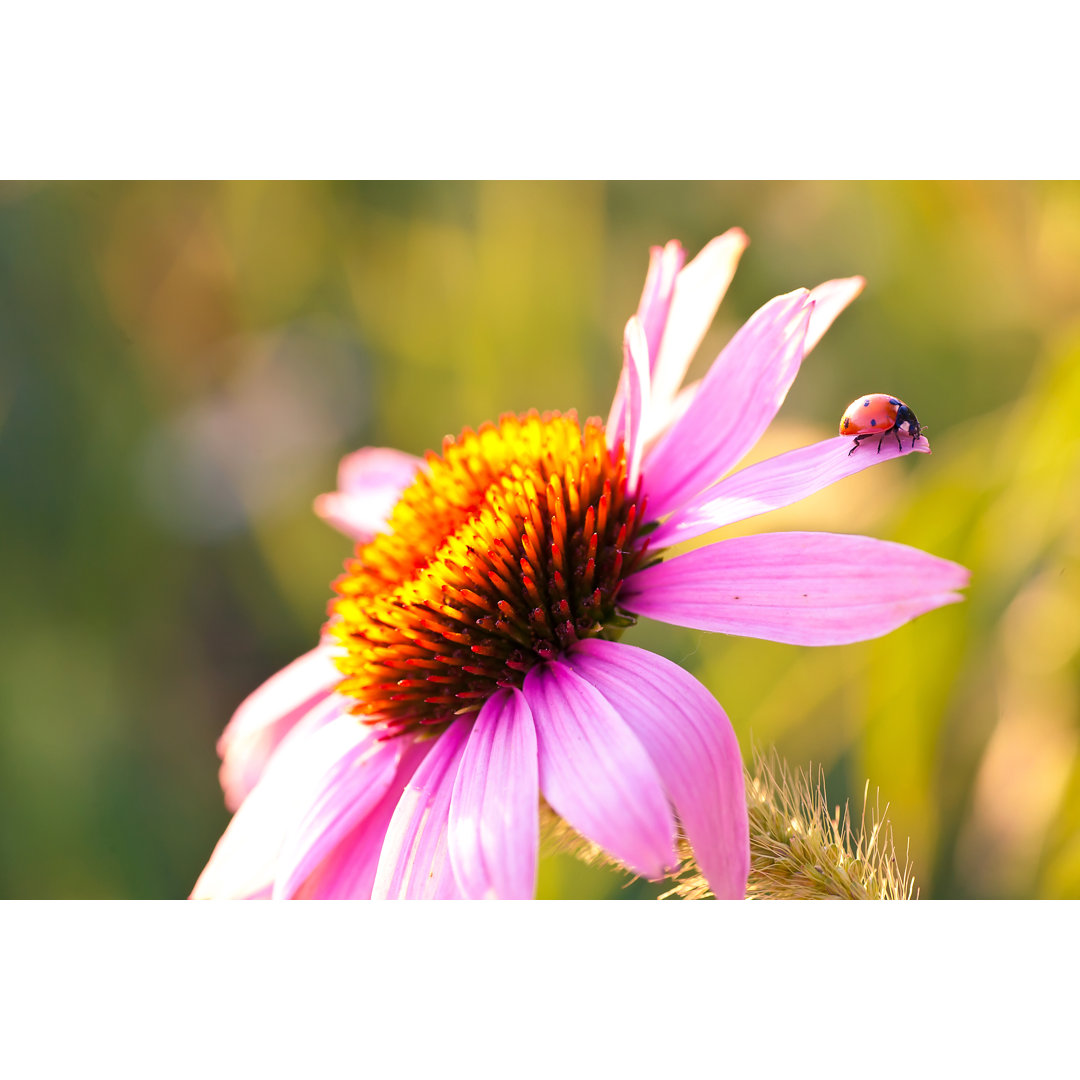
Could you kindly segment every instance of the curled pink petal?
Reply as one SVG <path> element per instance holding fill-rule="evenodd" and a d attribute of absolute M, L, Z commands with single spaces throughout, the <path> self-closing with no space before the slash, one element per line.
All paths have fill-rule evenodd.
<path fill-rule="evenodd" d="M 662 248 L 656 247 L 650 248 L 650 263 L 637 315 L 643 327 L 648 353 L 654 365 L 659 351 L 661 339 L 665 333 L 677 280 L 686 258 L 685 252 L 678 240 L 671 240 Z"/>
<path fill-rule="evenodd" d="M 241 703 L 218 740 L 217 751 L 222 760 L 219 776 L 228 809 L 234 812 L 258 781 L 271 756 L 286 735 L 313 708 L 328 698 L 343 677 L 332 661 L 333 651 L 330 646 L 321 644 L 273 675 Z"/>
<path fill-rule="evenodd" d="M 736 472 L 680 507 L 652 534 L 651 545 L 661 547 L 682 542 L 732 523 L 792 504 L 843 478 L 876 464 L 915 452 L 930 453 L 929 441 L 920 435 L 913 448 L 910 438 L 901 437 L 901 445 L 892 437 L 886 437 L 879 451 L 875 445 L 866 444 L 852 454 L 852 437 L 838 436 L 796 450 L 784 453 Z"/>
<path fill-rule="evenodd" d="M 814 303 L 814 308 L 807 331 L 803 356 L 808 355 L 837 317 L 862 291 L 865 286 L 865 279 L 860 276 L 830 280 L 811 290 L 810 298 Z"/>
<path fill-rule="evenodd" d="M 640 320 L 635 316 L 629 320 L 624 332 L 623 366 L 620 378 L 620 392 L 616 395 L 606 427 L 610 441 L 623 440 L 627 462 L 627 482 L 630 489 L 635 489 L 640 468 L 644 422 L 649 396 L 648 350 Z"/>
<path fill-rule="evenodd" d="M 539 836 L 539 795 L 536 733 L 531 713 L 523 694 L 515 689 L 499 690 L 481 707 L 456 777 L 449 813 L 449 851 L 455 877 L 464 895 L 472 899 L 530 899 L 535 895 Z"/>
<path fill-rule="evenodd" d="M 399 744 L 400 757 L 394 777 L 379 801 L 366 815 L 336 842 L 302 883 L 290 894 L 296 899 L 371 899 L 377 869 L 388 827 L 405 788 L 434 743 L 429 741 L 416 742 L 405 735 L 388 742 Z"/>
<path fill-rule="evenodd" d="M 812 306 L 807 290 L 798 290 L 771 301 L 753 315 L 718 356 L 685 414 L 659 439 L 645 458 L 643 470 L 651 515 L 663 516 L 715 482 L 751 448 L 774 417 L 798 371 Z"/>
<path fill-rule="evenodd" d="M 642 355 L 649 357 L 649 365 L 655 366 L 661 339 L 666 325 L 676 278 L 685 260 L 685 253 L 679 241 L 671 240 L 662 248 L 656 245 L 650 249 L 650 260 L 645 283 L 635 318 L 641 326 L 644 340 Z M 607 427 L 608 432 L 620 433 L 625 416 L 629 390 L 624 361 L 624 372 L 617 385 L 609 416 Z"/>
<path fill-rule="evenodd" d="M 857 535 L 808 532 L 758 534 L 724 540 L 648 568 L 628 578 L 620 598 L 624 607 L 633 613 L 688 627 L 802 645 L 844 644 L 876 638 L 933 609 L 963 599 L 955 590 L 965 587 L 970 576 L 967 568 L 908 546 Z"/>
<path fill-rule="evenodd" d="M 373 899 L 448 899 L 461 897 L 450 863 L 447 845 L 449 811 L 455 780 L 474 721 L 469 717 L 459 717 L 441 734 L 404 789 L 387 829 L 372 891 Z"/>
<path fill-rule="evenodd" d="M 193 889 L 192 898 L 239 898 L 252 896 L 272 886 L 277 876 L 280 857 L 285 840 L 323 790 L 326 776 L 338 769 L 342 760 L 361 753 L 374 739 L 373 732 L 346 714 L 305 738 L 283 744 L 268 765 L 262 777 L 235 814 Z"/>
<path fill-rule="evenodd" d="M 661 404 L 671 401 L 679 389 L 694 355 L 710 326 L 733 277 L 740 258 L 750 242 L 742 229 L 733 228 L 710 241 L 677 276 L 658 353 L 649 334 L 655 397 Z"/>
<path fill-rule="evenodd" d="M 623 337 L 623 371 L 627 386 L 624 437 L 626 452 L 626 486 L 633 491 L 637 486 L 637 478 L 642 468 L 642 452 L 646 413 L 649 400 L 649 355 L 642 326 L 635 317 L 626 326 L 626 331 Z"/>
<path fill-rule="evenodd" d="M 359 542 L 367 543 L 383 528 L 402 491 L 412 482 L 423 463 L 421 458 L 390 448 L 367 447 L 346 456 L 339 465 L 338 491 L 318 496 L 314 504 L 315 513 L 346 535 Z"/>
<path fill-rule="evenodd" d="M 347 834 L 367 819 L 386 794 L 397 774 L 403 751 L 412 741 L 406 736 L 396 740 L 367 739 L 346 745 L 345 750 L 321 776 L 304 813 L 298 819 L 283 843 L 272 896 L 279 899 L 292 897 L 307 877 Z M 349 721 L 359 727 L 359 721 L 354 718 Z"/>
<path fill-rule="evenodd" d="M 539 664 L 527 674 L 523 690 L 536 724 L 540 788 L 546 800 L 569 824 L 639 874 L 657 879 L 678 862 L 674 846 L 674 822 L 657 769 L 639 740 L 597 689 L 561 662 Z"/>
<path fill-rule="evenodd" d="M 737 740 L 727 716 L 708 690 L 685 670 L 665 658 L 639 648 L 600 639 L 588 639 L 577 644 L 568 663 L 600 692 L 638 737 L 656 767 L 695 854 L 696 860 L 718 899 L 743 899 L 749 868 L 749 835 L 742 760 Z"/>

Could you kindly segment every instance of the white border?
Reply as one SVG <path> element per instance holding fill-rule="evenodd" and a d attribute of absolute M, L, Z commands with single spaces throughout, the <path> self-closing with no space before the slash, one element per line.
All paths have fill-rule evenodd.
<path fill-rule="evenodd" d="M 677 903 L 364 904 L 10 903 L 0 906 L 6 945 L 3 1002 L 6 1074 L 52 1076 L 101 1071 L 113 1077 L 321 1075 L 344 1066 L 348 1075 L 511 1077 L 876 1075 L 883 1077 L 1065 1075 L 1075 1063 L 1074 996 L 1067 988 L 1080 960 L 1075 903 Z"/>
<path fill-rule="evenodd" d="M 834 2 L 749 5 L 558 0 L 542 5 L 326 2 L 304 4 L 192 1 L 180 6 L 111 1 L 90 5 L 44 0 L 5 13 L 0 88 L 5 103 L 2 173 L 8 178 L 406 177 L 657 178 L 1075 178 L 1080 170 L 1075 131 L 1074 44 L 1069 7 L 1036 0 L 1016 9 L 917 0 L 900 7 Z"/>

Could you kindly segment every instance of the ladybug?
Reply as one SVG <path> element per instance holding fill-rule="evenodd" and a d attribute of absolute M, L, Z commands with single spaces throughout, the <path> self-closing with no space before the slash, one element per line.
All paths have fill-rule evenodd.
<path fill-rule="evenodd" d="M 854 444 L 849 452 L 849 456 L 857 449 L 861 440 L 879 434 L 878 454 L 885 435 L 894 432 L 899 446 L 901 446 L 901 432 L 912 435 L 912 447 L 921 434 L 922 429 L 913 411 L 901 400 L 886 394 L 869 394 L 861 397 L 852 402 L 845 411 L 839 425 L 839 435 L 855 435 Z"/>

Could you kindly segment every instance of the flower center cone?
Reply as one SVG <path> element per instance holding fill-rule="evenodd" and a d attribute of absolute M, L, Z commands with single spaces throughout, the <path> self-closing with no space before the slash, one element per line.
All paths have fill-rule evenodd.
<path fill-rule="evenodd" d="M 394 734 L 417 727 L 446 725 L 457 715 L 477 711 L 499 687 L 520 687 L 532 666 L 561 654 L 582 638 L 616 635 L 634 619 L 617 611 L 617 598 L 623 579 L 640 566 L 647 543 L 639 537 L 642 505 L 627 492 L 625 455 L 621 444 L 609 451 L 602 423 L 592 418 L 581 427 L 575 414 L 529 412 L 445 440 L 442 454 L 427 453 L 426 466 L 403 492 L 388 521 L 388 531 L 359 546 L 335 585 L 329 631 L 347 651 L 336 661 L 344 677 L 338 692 L 356 698 L 354 712 Z"/>

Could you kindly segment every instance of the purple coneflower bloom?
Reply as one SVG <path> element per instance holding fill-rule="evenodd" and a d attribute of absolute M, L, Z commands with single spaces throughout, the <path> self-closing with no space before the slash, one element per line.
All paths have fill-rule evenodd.
<path fill-rule="evenodd" d="M 909 547 L 856 535 L 804 532 L 767 533 L 725 539 L 667 558 L 665 548 L 796 501 L 847 475 L 913 451 L 930 452 L 926 438 L 849 456 L 850 438 L 835 437 L 732 472 L 774 418 L 805 356 L 864 283 L 854 277 L 779 296 L 757 311 L 724 348 L 699 384 L 681 385 L 748 241 L 736 228 L 710 242 L 689 265 L 678 242 L 653 250 L 642 300 L 626 327 L 622 373 L 607 423 L 554 413 L 503 417 L 420 458 L 385 449 L 364 449 L 342 460 L 338 491 L 316 500 L 316 511 L 358 543 L 339 580 L 321 644 L 260 686 L 240 707 L 219 741 L 226 802 L 236 813 L 194 889 L 194 897 L 531 898 L 535 892 L 541 796 L 570 825 L 640 876 L 659 879 L 679 864 L 678 839 L 684 836 L 717 897 L 743 897 L 749 862 L 743 767 L 731 723 L 708 691 L 676 663 L 615 639 L 637 614 L 689 627 L 805 645 L 841 644 L 875 638 L 936 607 L 956 601 L 969 576 L 963 567 Z"/>

